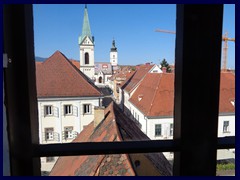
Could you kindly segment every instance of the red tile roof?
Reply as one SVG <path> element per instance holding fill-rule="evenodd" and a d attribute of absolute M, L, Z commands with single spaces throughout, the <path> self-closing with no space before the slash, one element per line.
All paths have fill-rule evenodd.
<path fill-rule="evenodd" d="M 135 88 L 145 76 L 153 67 L 155 65 L 142 65 L 140 66 L 139 66 L 135 72 L 134 72 L 132 76 L 131 76 L 123 82 L 121 88 L 128 92 L 130 92 L 135 89 Z"/>
<path fill-rule="evenodd" d="M 173 114 L 174 86 L 174 74 L 172 73 L 148 73 L 143 80 L 137 89 L 129 100 L 132 103 L 143 113 L 147 116 L 164 116 L 171 115 Z"/>
<path fill-rule="evenodd" d="M 70 62 L 75 66 L 76 66 L 77 69 L 80 69 L 80 61 L 74 60 L 75 59 L 70 59 Z"/>
<path fill-rule="evenodd" d="M 135 154 L 127 155 L 129 154 L 110 154 L 108 155 L 98 155 L 80 156 L 60 157 L 54 166 L 50 174 L 52 176 L 107 176 L 115 176 L 119 175 L 124 176 L 133 176 L 138 175 L 133 163 L 131 161 Z M 94 124 L 93 122 L 91 123 L 85 128 L 83 130 L 73 142 L 107 142 L 118 141 L 127 140 L 125 141 L 134 140 L 150 140 L 137 126 L 135 123 L 122 113 L 116 104 L 111 103 L 105 111 L 105 118 L 95 129 L 93 128 Z M 147 154 L 139 154 L 146 158 L 152 163 L 152 167 L 145 167 L 155 169 L 158 175 L 171 175 L 171 166 L 162 153 L 149 153 Z M 143 167 L 145 163 L 142 162 L 141 164 Z"/>
<path fill-rule="evenodd" d="M 231 72 L 221 72 L 220 87 L 220 91 L 219 108 L 219 113 L 231 113 L 235 112 L 235 106 L 232 105 L 231 101 L 235 101 L 235 75 Z"/>
<path fill-rule="evenodd" d="M 144 115 L 152 117 L 161 116 L 173 116 L 174 102 L 174 73 L 160 73 L 162 74 L 154 73 L 148 73 L 143 80 L 137 89 L 129 100 L 133 104 L 141 111 Z M 231 113 L 235 112 L 235 108 L 231 103 L 232 100 L 235 100 L 235 76 L 233 73 L 223 72 L 222 74 L 221 72 L 220 92 L 219 109 L 219 113 Z"/>
<path fill-rule="evenodd" d="M 78 69 L 60 52 L 56 51 L 55 53 L 42 63 L 36 63 L 36 70 L 37 92 L 37 96 L 40 97 L 94 97 L 101 96 L 101 94 L 97 87 Z"/>

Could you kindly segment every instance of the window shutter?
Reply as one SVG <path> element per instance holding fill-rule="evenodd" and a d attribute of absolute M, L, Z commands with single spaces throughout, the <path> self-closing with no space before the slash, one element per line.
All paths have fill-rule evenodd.
<path fill-rule="evenodd" d="M 77 117 L 78 117 L 78 107 L 77 106 L 73 106 L 73 115 Z"/>
<path fill-rule="evenodd" d="M 92 114 L 93 110 L 92 108 L 94 108 L 94 106 L 90 104 L 89 105 L 89 112 L 90 110 L 89 114 Z"/>
<path fill-rule="evenodd" d="M 61 112 L 62 116 L 64 116 L 64 112 L 65 114 L 64 109 L 64 105 L 62 105 L 61 108 Z"/>
<path fill-rule="evenodd" d="M 59 117 L 59 112 L 58 107 L 53 107 L 53 114 L 55 117 Z"/>
<path fill-rule="evenodd" d="M 44 106 L 41 106 L 41 116 L 44 117 L 45 117 Z"/>

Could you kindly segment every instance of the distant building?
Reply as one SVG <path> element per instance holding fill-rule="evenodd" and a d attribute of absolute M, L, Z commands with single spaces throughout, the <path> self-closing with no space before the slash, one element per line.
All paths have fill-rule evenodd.
<path fill-rule="evenodd" d="M 169 139 L 173 139 L 173 124 L 174 102 L 174 73 L 151 73 L 147 72 L 144 76 L 140 73 L 138 69 L 134 75 L 126 84 L 122 86 L 124 94 L 124 97 L 126 93 L 128 97 L 124 99 L 125 108 L 124 110 L 134 122 L 136 122 L 143 132 L 152 140 Z M 230 72 L 221 72 L 219 108 L 218 131 L 218 137 L 231 136 L 235 136 L 235 75 Z M 170 160 L 173 154 L 165 153 Z M 204 132 L 204 126 L 207 126 L 207 124 L 203 124 L 202 128 Z"/>
<path fill-rule="evenodd" d="M 129 99 L 135 91 L 140 84 L 142 80 L 143 80 L 147 73 L 160 73 L 162 72 L 159 66 L 151 64 L 146 64 L 144 65 L 140 65 L 136 67 L 136 72 L 122 83 L 120 90 L 119 96 L 120 102 L 120 106 L 123 110 L 125 114 L 130 115 L 129 109 L 130 107 L 129 103 Z"/>
<path fill-rule="evenodd" d="M 40 144 L 55 143 L 64 143 L 71 142 L 87 125 L 93 121 L 94 117 L 94 107 L 98 107 L 101 106 L 103 96 L 96 86 L 59 51 L 56 51 L 55 53 L 43 62 L 36 62 L 36 74 L 37 88 L 38 108 L 39 134 Z M 42 166 L 42 171 L 50 171 L 57 158 L 51 157 L 41 158 Z"/>
<path fill-rule="evenodd" d="M 172 176 L 172 166 L 162 153 L 142 153 L 140 154 L 118 154 L 96 155 L 72 156 L 60 157 L 51 171 L 50 176 Z M 121 111 L 117 105 L 112 102 L 105 110 L 101 109 L 95 109 L 99 112 L 95 114 L 96 116 L 93 122 L 88 125 L 78 136 L 73 142 L 105 142 L 128 141 L 133 141 L 150 140 L 136 125 L 133 121 L 132 121 L 125 115 Z"/>
<path fill-rule="evenodd" d="M 78 41 L 80 53 L 80 70 L 93 81 L 94 81 L 97 86 L 109 86 L 109 78 L 119 69 L 118 64 L 118 54 L 117 49 L 115 45 L 115 40 L 113 40 L 112 45 L 110 52 L 110 61 L 108 62 L 95 62 L 94 53 L 94 38 L 91 34 L 90 24 L 89 22 L 87 6 L 85 6 L 84 13 L 83 25 L 82 30 L 82 34 L 79 38 Z"/>

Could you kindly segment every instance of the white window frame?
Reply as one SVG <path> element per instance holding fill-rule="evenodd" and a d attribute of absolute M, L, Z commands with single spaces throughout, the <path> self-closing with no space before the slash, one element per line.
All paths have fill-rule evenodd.
<path fill-rule="evenodd" d="M 64 138 L 67 139 L 73 139 L 73 126 L 66 126 L 68 127 L 64 127 Z"/>
<path fill-rule="evenodd" d="M 162 135 L 162 124 L 155 124 L 155 137 L 163 136 Z M 160 128 L 160 131 L 160 133 L 156 132 L 159 131 Z M 161 127 L 159 128 L 156 127 Z"/>
<path fill-rule="evenodd" d="M 49 128 L 45 128 L 45 133 L 44 131 L 45 135 L 45 139 L 46 141 L 50 141 L 54 140 L 54 128 L 50 127 Z"/>
<path fill-rule="evenodd" d="M 230 125 L 229 121 L 223 121 L 223 133 L 229 133 L 230 132 L 229 127 L 229 123 Z"/>
<path fill-rule="evenodd" d="M 64 115 L 72 115 L 73 113 L 73 106 L 69 104 L 65 105 L 64 106 Z"/>
<path fill-rule="evenodd" d="M 44 105 L 44 115 L 47 116 L 53 116 L 53 106 L 51 105 Z"/>
<path fill-rule="evenodd" d="M 83 104 L 83 114 L 91 114 L 91 109 L 92 105 L 90 104 Z"/>

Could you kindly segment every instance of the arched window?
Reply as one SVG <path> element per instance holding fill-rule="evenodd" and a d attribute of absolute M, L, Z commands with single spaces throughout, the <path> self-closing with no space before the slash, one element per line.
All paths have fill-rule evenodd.
<path fill-rule="evenodd" d="M 102 83 L 102 77 L 100 75 L 99 79 L 99 83 Z"/>
<path fill-rule="evenodd" d="M 85 64 L 89 64 L 89 54 L 87 53 L 85 53 Z"/>

